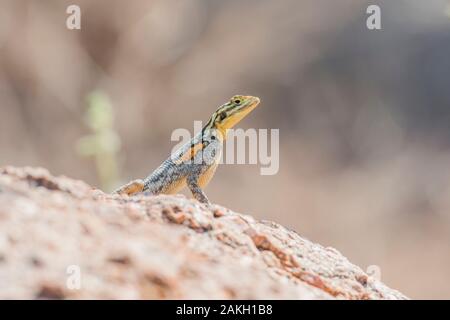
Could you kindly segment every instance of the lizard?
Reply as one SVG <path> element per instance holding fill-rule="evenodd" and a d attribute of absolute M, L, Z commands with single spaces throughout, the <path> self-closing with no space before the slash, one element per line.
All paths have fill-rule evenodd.
<path fill-rule="evenodd" d="M 209 204 L 211 203 L 203 190 L 207 185 L 213 176 L 219 163 L 221 156 L 223 144 L 226 138 L 227 131 L 240 121 L 259 105 L 260 101 L 258 97 L 242 95 L 235 95 L 227 102 L 221 105 L 212 115 L 209 120 L 199 133 L 193 137 L 190 141 L 178 149 L 157 168 L 144 179 L 138 179 L 130 182 L 117 189 L 113 194 L 125 194 L 130 196 L 142 192 L 155 195 L 162 194 L 175 194 L 186 186 L 189 188 L 194 198 L 202 203 Z"/>

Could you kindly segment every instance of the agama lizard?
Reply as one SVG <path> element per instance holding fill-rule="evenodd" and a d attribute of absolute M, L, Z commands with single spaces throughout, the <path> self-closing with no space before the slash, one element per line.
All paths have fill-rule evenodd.
<path fill-rule="evenodd" d="M 195 198 L 202 203 L 210 203 L 203 190 L 212 178 L 219 163 L 222 151 L 222 146 L 227 134 L 227 130 L 231 128 L 258 106 L 260 99 L 252 96 L 236 95 L 231 98 L 228 102 L 220 106 L 200 132 L 188 143 L 184 145 L 167 159 L 152 173 L 147 178 L 135 180 L 119 188 L 113 193 L 132 195 L 141 192 L 148 192 L 155 195 L 160 194 L 173 194 L 177 192 L 187 185 Z"/>

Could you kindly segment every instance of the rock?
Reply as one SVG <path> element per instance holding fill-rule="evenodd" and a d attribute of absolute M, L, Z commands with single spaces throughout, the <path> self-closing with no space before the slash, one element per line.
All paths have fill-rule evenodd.
<path fill-rule="evenodd" d="M 183 196 L 150 196 L 140 195 L 131 197 L 106 194 L 82 182 L 63 177 L 54 177 L 46 169 L 5 167 L 0 170 L 0 299 L 81 299 L 102 298 L 125 299 L 386 299 L 407 299 L 404 295 L 389 288 L 351 263 L 335 249 L 322 247 L 303 238 L 295 232 L 273 222 L 261 221 L 217 205 L 206 206 Z"/>

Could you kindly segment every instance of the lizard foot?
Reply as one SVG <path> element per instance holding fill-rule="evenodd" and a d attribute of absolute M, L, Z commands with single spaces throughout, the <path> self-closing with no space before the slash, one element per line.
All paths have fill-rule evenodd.
<path fill-rule="evenodd" d="M 143 191 L 144 187 L 144 181 L 141 179 L 137 179 L 126 184 L 113 192 L 113 194 L 117 194 L 121 195 L 125 194 L 128 195 L 132 195 Z"/>

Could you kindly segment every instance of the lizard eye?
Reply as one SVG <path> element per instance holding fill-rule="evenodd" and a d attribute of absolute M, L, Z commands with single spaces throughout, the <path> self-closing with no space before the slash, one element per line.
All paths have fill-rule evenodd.
<path fill-rule="evenodd" d="M 235 102 L 234 103 L 238 105 L 241 103 L 241 100 L 237 99 L 233 101 Z"/>

